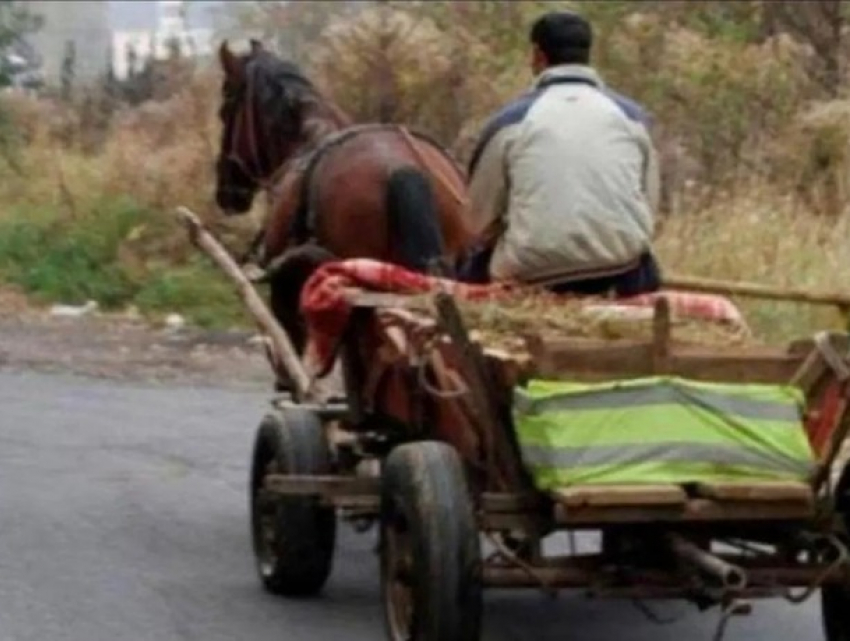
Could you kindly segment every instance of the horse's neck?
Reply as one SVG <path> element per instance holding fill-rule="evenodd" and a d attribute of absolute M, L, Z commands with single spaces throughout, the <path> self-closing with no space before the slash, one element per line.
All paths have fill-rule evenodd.
<path fill-rule="evenodd" d="M 352 125 L 353 121 L 341 109 L 331 102 L 325 102 L 321 107 L 315 108 L 305 117 L 303 129 L 307 146 L 311 149 L 316 147 L 327 137 L 339 131 Z"/>
<path fill-rule="evenodd" d="M 294 167 L 298 167 L 301 161 L 307 157 L 320 146 L 325 139 L 339 131 L 352 125 L 354 121 L 338 107 L 330 102 L 324 102 L 308 109 L 303 121 L 301 133 L 303 141 L 295 150 L 285 155 L 282 161 L 278 164 L 278 169 L 274 172 L 269 181 L 270 185 L 275 185 L 279 179 Z M 269 199 L 274 200 L 277 196 L 273 189 L 268 193 Z"/>
<path fill-rule="evenodd" d="M 325 103 L 330 115 L 335 121 L 339 129 L 346 128 L 352 126 L 354 123 L 353 119 L 338 106 L 333 102 L 329 101 Z"/>
<path fill-rule="evenodd" d="M 335 120 L 321 117 L 305 118 L 303 129 L 303 133 L 305 141 L 304 150 L 306 151 L 318 147 L 324 139 L 342 129 Z"/>

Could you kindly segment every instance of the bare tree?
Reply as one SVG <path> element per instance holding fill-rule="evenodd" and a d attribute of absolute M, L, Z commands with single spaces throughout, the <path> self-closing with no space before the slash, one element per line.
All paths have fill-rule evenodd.
<path fill-rule="evenodd" d="M 784 32 L 809 45 L 812 49 L 812 76 L 816 79 L 826 95 L 833 98 L 838 96 L 842 82 L 842 62 L 841 55 L 842 33 L 846 18 L 844 10 L 847 3 L 842 0 L 764 0 L 762 4 L 763 14 L 764 35 L 769 36 Z"/>

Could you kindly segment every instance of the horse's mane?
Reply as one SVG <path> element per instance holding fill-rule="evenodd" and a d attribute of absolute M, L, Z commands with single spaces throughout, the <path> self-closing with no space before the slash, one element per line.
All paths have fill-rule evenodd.
<path fill-rule="evenodd" d="M 307 112 L 328 111 L 332 114 L 342 113 L 335 105 L 326 100 L 297 64 L 279 58 L 269 51 L 261 51 L 250 58 L 246 69 L 260 105 L 274 127 L 290 134 L 298 133 L 304 123 L 304 118 Z"/>

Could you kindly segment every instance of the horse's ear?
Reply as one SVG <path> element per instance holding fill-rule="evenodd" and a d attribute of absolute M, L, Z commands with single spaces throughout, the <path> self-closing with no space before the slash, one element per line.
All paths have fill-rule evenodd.
<path fill-rule="evenodd" d="M 262 42 L 256 39 L 250 39 L 250 46 L 252 54 L 257 54 L 265 50 L 264 49 Z"/>
<path fill-rule="evenodd" d="M 229 76 L 233 76 L 237 74 L 238 70 L 238 66 L 236 58 L 229 48 L 229 44 L 227 40 L 224 40 L 221 44 L 219 50 L 219 58 L 223 71 Z"/>

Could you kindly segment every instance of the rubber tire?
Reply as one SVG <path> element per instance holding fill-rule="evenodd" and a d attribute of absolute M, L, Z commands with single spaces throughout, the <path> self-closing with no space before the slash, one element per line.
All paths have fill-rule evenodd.
<path fill-rule="evenodd" d="M 334 508 L 321 506 L 317 497 L 306 496 L 279 496 L 274 499 L 274 559 L 264 559 L 264 549 L 259 532 L 260 524 L 257 494 L 262 485 L 263 479 L 272 469 L 278 474 L 325 475 L 331 473 L 330 458 L 322 424 L 314 413 L 296 408 L 287 408 L 280 416 L 266 415 L 257 430 L 252 460 L 250 483 L 251 529 L 253 547 L 258 575 L 265 589 L 275 595 L 291 597 L 313 596 L 322 590 L 331 572 L 336 538 L 336 516 Z"/>
<path fill-rule="evenodd" d="M 821 590 L 822 622 L 826 641 L 850 641 L 850 586 L 844 585 L 832 584 L 824 586 Z"/>
<path fill-rule="evenodd" d="M 382 479 L 381 548 L 381 582 L 388 637 L 394 641 L 406 638 L 412 641 L 475 641 L 480 638 L 482 603 L 481 549 L 478 529 L 460 457 L 453 448 L 441 442 L 422 441 L 398 446 L 387 457 Z M 393 631 L 389 586 L 390 559 L 387 544 L 388 531 L 399 517 L 405 520 L 412 553 L 411 575 L 413 603 L 413 621 L 409 635 L 395 635 Z"/>
<path fill-rule="evenodd" d="M 822 621 L 826 641 L 850 641 L 850 585 L 832 584 L 821 587 L 821 599 Z M 845 465 L 833 490 L 836 502 L 836 510 L 843 520 L 845 530 L 850 530 L 850 484 L 850 465 Z"/>

